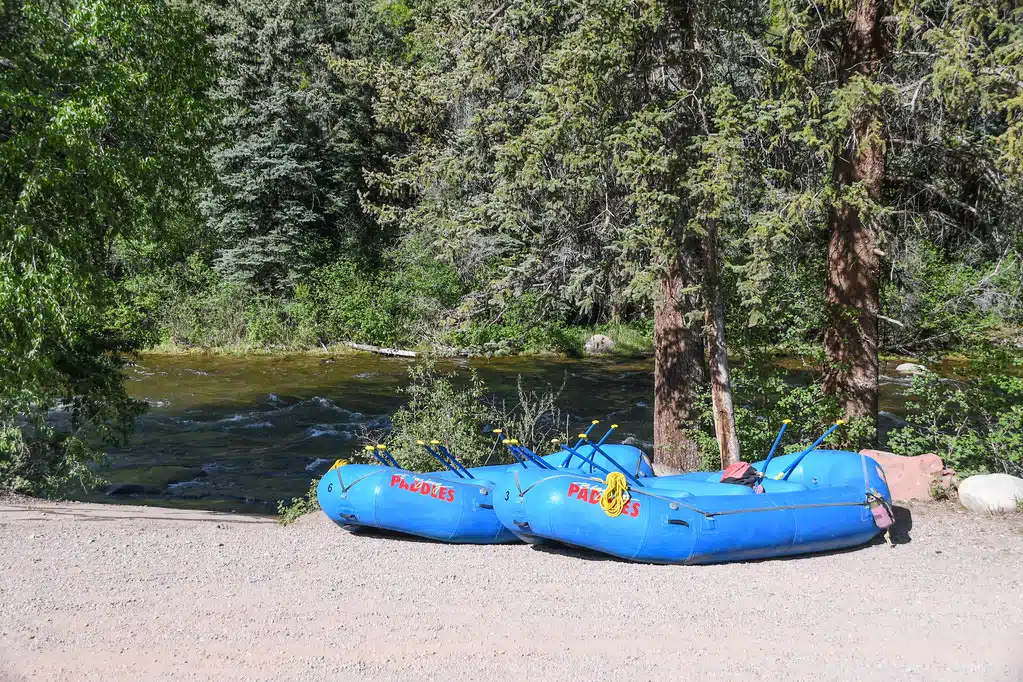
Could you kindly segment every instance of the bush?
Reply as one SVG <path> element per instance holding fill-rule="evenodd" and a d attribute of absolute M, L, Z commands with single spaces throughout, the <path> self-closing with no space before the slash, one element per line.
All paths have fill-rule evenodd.
<path fill-rule="evenodd" d="M 1023 476 L 1023 377 L 995 374 L 963 380 L 944 379 L 932 374 L 913 376 L 910 392 L 916 399 L 907 405 L 914 412 L 907 417 L 908 426 L 891 432 L 887 446 L 895 453 L 905 455 L 938 454 L 946 465 L 957 470 L 963 477 L 979 473 L 1000 472 Z"/>
<path fill-rule="evenodd" d="M 929 241 L 915 240 L 908 242 L 892 260 L 895 266 L 892 281 L 885 285 L 882 292 L 882 306 L 885 314 L 900 321 L 902 325 L 885 324 L 881 326 L 883 346 L 905 352 L 962 347 L 973 347 L 984 343 L 1003 326 L 1023 324 L 1023 283 L 1020 260 L 1012 253 L 999 262 L 970 262 L 970 255 L 960 253 L 951 259 Z"/>
<path fill-rule="evenodd" d="M 409 367 L 410 384 L 400 391 L 408 397 L 408 402 L 393 415 L 390 431 L 367 434 L 363 441 L 370 443 L 386 442 L 389 450 L 405 468 L 415 471 L 437 470 L 442 467 L 417 441 L 439 440 L 467 467 L 512 462 L 511 457 L 493 430 L 497 425 L 503 429 L 502 437 L 513 437 L 535 452 L 546 454 L 557 450 L 550 442 L 554 436 L 566 440 L 564 417 L 557 403 L 562 391 L 527 391 L 519 378 L 517 395 L 513 401 L 495 400 L 475 371 L 471 369 L 467 383 L 459 385 L 457 373 L 444 374 L 437 371 L 435 360 L 428 360 Z"/>
<path fill-rule="evenodd" d="M 409 401 L 391 417 L 392 427 L 386 438 L 389 450 L 404 467 L 414 471 L 436 470 L 441 466 L 416 441 L 440 440 L 466 467 L 481 465 L 495 450 L 496 437 L 487 427 L 495 423 L 500 414 L 489 400 L 487 388 L 474 370 L 471 371 L 467 385 L 461 388 L 455 386 L 456 373 L 442 374 L 437 372 L 435 361 L 428 360 L 409 367 L 410 385 L 399 390 Z"/>
<path fill-rule="evenodd" d="M 562 413 L 558 403 L 567 381 L 567 374 L 558 390 L 551 389 L 541 392 L 524 389 L 521 374 L 517 380 L 517 389 L 515 402 L 509 405 L 507 401 L 501 401 L 499 423 L 508 437 L 515 439 L 535 453 L 542 455 L 550 454 L 559 450 L 551 441 L 556 437 L 563 442 L 568 442 L 568 417 Z"/>
<path fill-rule="evenodd" d="M 292 498 L 291 503 L 287 504 L 283 501 L 278 501 L 278 522 L 282 525 L 289 525 L 305 514 L 319 510 L 320 508 L 317 495 L 317 489 L 318 481 L 314 478 L 306 495 L 302 497 Z"/>
<path fill-rule="evenodd" d="M 72 482 L 86 489 L 101 485 L 104 481 L 95 474 L 90 465 L 101 464 L 105 458 L 103 452 L 90 448 L 82 438 L 66 434 L 59 434 L 52 428 L 45 426 L 37 428 L 0 427 L 0 489 L 31 496 L 55 497 Z M 24 430 L 34 431 L 28 439 Z"/>
<path fill-rule="evenodd" d="M 526 293 L 508 301 L 494 322 L 469 321 L 462 329 L 452 332 L 449 337 L 452 344 L 478 354 L 508 355 L 522 352 L 529 353 L 555 352 L 577 356 L 581 354 L 581 344 L 578 338 L 567 326 L 564 319 L 554 312 L 550 302 L 534 293 Z"/>
<path fill-rule="evenodd" d="M 462 290 L 457 274 L 451 267 L 424 254 L 414 252 L 413 246 L 391 253 L 385 260 L 382 269 L 374 270 L 364 263 L 349 259 L 343 259 L 315 271 L 310 276 L 305 287 L 300 287 L 296 294 L 297 303 L 312 318 L 316 336 L 323 342 L 350 341 L 397 347 L 420 347 L 441 333 L 438 328 L 449 310 L 458 304 Z"/>
<path fill-rule="evenodd" d="M 765 458 L 785 419 L 791 420 L 777 454 L 798 452 L 809 446 L 842 416 L 842 410 L 836 399 L 823 393 L 820 380 L 813 380 L 804 386 L 793 386 L 786 379 L 786 374 L 780 371 L 765 376 L 741 370 L 732 370 L 732 381 L 736 428 L 744 461 L 755 461 Z M 720 469 L 720 456 L 715 434 L 710 390 L 701 393 L 698 398 L 700 413 L 697 424 L 687 430 L 700 447 L 705 470 Z M 831 434 L 821 447 L 837 447 L 856 450 L 869 444 L 875 436 L 872 419 L 855 419 Z"/>

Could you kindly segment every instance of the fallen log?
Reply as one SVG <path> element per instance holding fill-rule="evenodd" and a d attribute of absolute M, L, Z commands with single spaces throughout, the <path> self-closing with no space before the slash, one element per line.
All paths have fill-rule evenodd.
<path fill-rule="evenodd" d="M 417 353 L 413 351 L 387 348 L 366 344 L 362 344 L 351 342 L 344 342 L 343 345 L 355 349 L 382 355 L 402 357 L 417 357 Z"/>

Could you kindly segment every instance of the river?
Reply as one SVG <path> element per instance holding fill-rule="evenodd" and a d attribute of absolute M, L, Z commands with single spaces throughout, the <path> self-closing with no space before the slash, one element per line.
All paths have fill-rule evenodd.
<path fill-rule="evenodd" d="M 140 418 L 128 448 L 109 451 L 109 463 L 101 472 L 112 484 L 103 490 L 71 495 L 84 500 L 193 507 L 259 513 L 275 512 L 278 501 L 305 493 L 312 478 L 322 474 L 336 458 L 348 456 L 358 449 L 360 430 L 387 427 L 389 415 L 403 403 L 396 390 L 406 382 L 409 360 L 360 354 L 331 357 L 309 354 L 283 355 L 147 355 L 127 370 L 129 394 L 150 403 L 150 410 Z M 438 365 L 441 370 L 476 368 L 495 395 L 514 397 L 518 375 L 528 389 L 566 386 L 560 400 L 575 425 L 585 425 L 593 418 L 620 424 L 619 439 L 633 438 L 647 445 L 652 437 L 653 359 L 608 360 L 516 357 L 444 361 Z M 886 365 L 881 408 L 887 415 L 903 413 L 906 378 L 894 378 L 894 365 Z M 805 381 L 805 375 L 793 368 L 792 381 Z"/>

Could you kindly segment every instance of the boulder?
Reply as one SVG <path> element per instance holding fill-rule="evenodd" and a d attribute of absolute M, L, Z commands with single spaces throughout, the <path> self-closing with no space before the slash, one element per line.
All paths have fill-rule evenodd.
<path fill-rule="evenodd" d="M 928 371 L 925 366 L 915 363 L 901 363 L 895 369 L 895 371 L 902 374 L 922 374 Z"/>
<path fill-rule="evenodd" d="M 613 340 L 607 336 L 602 334 L 593 334 L 586 342 L 584 346 L 585 352 L 590 355 L 599 355 L 608 353 L 612 351 L 615 345 Z"/>
<path fill-rule="evenodd" d="M 1023 503 L 1023 479 L 1003 473 L 971 476 L 960 483 L 959 492 L 960 503 L 969 510 L 977 512 L 1016 512 Z"/>
<path fill-rule="evenodd" d="M 932 489 L 937 488 L 947 491 L 954 489 L 958 482 L 954 471 L 945 468 L 941 459 L 936 454 L 924 454 L 916 456 L 901 456 L 889 452 L 867 449 L 860 452 L 876 460 L 882 466 L 893 501 L 930 500 L 933 496 Z"/>

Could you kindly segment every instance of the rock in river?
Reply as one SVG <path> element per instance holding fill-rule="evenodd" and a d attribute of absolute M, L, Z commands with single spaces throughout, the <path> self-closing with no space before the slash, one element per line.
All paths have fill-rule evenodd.
<path fill-rule="evenodd" d="M 598 334 L 593 334 L 586 342 L 584 347 L 585 351 L 588 355 L 599 355 L 608 353 L 613 350 L 615 345 L 613 340 L 606 335 Z"/>
<path fill-rule="evenodd" d="M 971 511 L 980 512 L 1016 512 L 1023 500 L 1023 479 L 1005 474 L 1004 473 L 972 476 L 963 481 L 959 487 L 959 498 L 962 505 Z"/>
<path fill-rule="evenodd" d="M 922 374 L 927 372 L 927 368 L 925 366 L 915 363 L 901 363 L 895 369 L 895 371 L 901 374 Z"/>

